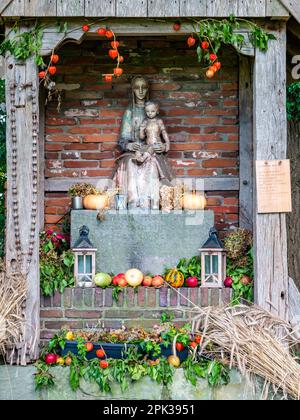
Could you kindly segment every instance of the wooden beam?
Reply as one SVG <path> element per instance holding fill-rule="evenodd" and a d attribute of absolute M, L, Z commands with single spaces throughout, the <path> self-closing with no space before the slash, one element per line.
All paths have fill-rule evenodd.
<path fill-rule="evenodd" d="M 116 15 L 115 0 L 85 0 L 85 16 L 88 17 L 105 17 L 114 16 Z"/>
<path fill-rule="evenodd" d="M 240 159 L 240 188 L 239 201 L 240 205 L 239 220 L 239 226 L 248 229 L 252 231 L 253 227 L 253 97 L 252 74 L 252 60 L 247 57 L 240 56 L 239 79 L 239 111 Z"/>
<path fill-rule="evenodd" d="M 73 17 L 84 16 L 84 12 L 85 2 L 84 0 L 67 0 L 69 1 L 61 0 L 57 0 L 57 10 L 56 12 L 58 17 Z"/>
<path fill-rule="evenodd" d="M 180 0 L 163 0 L 165 1 L 157 0 L 148 0 L 148 17 L 179 17 L 180 15 Z"/>
<path fill-rule="evenodd" d="M 241 17 L 254 17 L 258 16 L 263 17 L 265 16 L 265 0 L 239 0 L 238 5 L 238 12 L 236 16 Z"/>
<path fill-rule="evenodd" d="M 70 187 L 76 183 L 91 183 L 99 188 L 104 188 L 110 185 L 112 181 L 106 178 L 91 178 L 83 177 L 79 178 L 49 178 L 45 180 L 45 191 L 50 192 L 66 192 Z M 204 189 L 206 191 L 239 191 L 239 178 L 233 177 L 227 176 L 229 177 L 215 177 L 201 178 L 200 181 L 203 181 Z M 187 181 L 187 178 L 177 178 L 177 180 L 182 182 Z"/>
<path fill-rule="evenodd" d="M 300 293 L 293 279 L 289 277 L 289 321 L 293 327 L 296 330 L 300 340 Z"/>
<path fill-rule="evenodd" d="M 14 0 L 1 0 L 2 2 L 2 4 L 0 4 L 0 16 L 2 15 L 5 10 Z"/>
<path fill-rule="evenodd" d="M 257 49 L 254 66 L 254 159 L 259 160 L 283 159 L 286 157 L 287 145 L 286 91 L 286 22 L 278 22 L 276 27 L 266 29 L 276 36 L 276 40 L 272 41 L 267 52 L 263 53 Z M 254 242 L 255 264 L 255 300 L 257 304 L 284 319 L 288 320 L 288 280 L 286 214 L 258 214 L 255 206 L 254 219 Z"/>
<path fill-rule="evenodd" d="M 180 0 L 180 17 L 206 17 L 207 15 L 207 0 Z"/>
<path fill-rule="evenodd" d="M 26 16 L 40 17 L 55 16 L 56 16 L 56 0 L 25 0 L 25 10 Z"/>
<path fill-rule="evenodd" d="M 281 2 L 285 7 L 298 22 L 299 24 L 300 22 L 300 4 L 299 0 L 280 0 Z"/>
<path fill-rule="evenodd" d="M 266 0 L 266 17 L 270 17 L 276 19 L 282 19 L 286 20 L 288 19 L 290 15 L 288 10 L 284 7 L 281 0 Z"/>
<path fill-rule="evenodd" d="M 14 361 L 24 365 L 28 362 L 37 359 L 39 352 L 39 315 L 40 295 L 39 272 L 39 213 L 40 209 L 38 204 L 39 196 L 39 176 L 38 172 L 39 162 L 38 140 L 39 120 L 39 81 L 37 75 L 38 69 L 33 59 L 28 59 L 24 62 L 18 61 L 8 54 L 6 58 L 6 90 L 7 122 L 6 140 L 7 144 L 7 207 L 6 230 L 6 268 L 9 273 L 20 272 L 26 280 L 27 285 L 26 302 L 24 310 L 24 317 L 26 321 L 24 332 L 14 352 Z M 27 29 L 21 27 L 21 31 Z"/>
<path fill-rule="evenodd" d="M 147 16 L 147 0 L 134 0 L 136 1 L 128 0 L 116 0 L 116 16 L 119 17 L 143 17 Z"/>
<path fill-rule="evenodd" d="M 1 14 L 4 17 L 9 16 L 13 17 L 24 16 L 25 14 L 25 0 L 13 0 L 13 1 L 9 3 Z"/>

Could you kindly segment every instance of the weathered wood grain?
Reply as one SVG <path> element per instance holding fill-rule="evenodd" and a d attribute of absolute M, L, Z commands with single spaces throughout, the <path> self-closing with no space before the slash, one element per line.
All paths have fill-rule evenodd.
<path fill-rule="evenodd" d="M 287 215 L 288 254 L 288 262 L 289 274 L 294 280 L 300 291 L 300 212 L 300 162 L 299 158 L 300 154 L 300 122 L 290 121 L 288 125 L 288 157 L 291 161 L 291 171 L 292 193 L 292 202 L 293 212 Z"/>
<path fill-rule="evenodd" d="M 179 11 L 180 0 L 164 0 L 163 2 L 160 0 L 148 0 L 148 17 L 176 17 L 180 16 L 180 9 Z"/>
<path fill-rule="evenodd" d="M 295 330 L 295 331 L 299 338 L 300 340 L 300 293 L 294 281 L 290 276 L 289 279 L 289 321 Z"/>
<path fill-rule="evenodd" d="M 36 186 L 33 185 L 34 175 L 34 166 L 38 165 L 39 156 L 33 160 L 33 130 L 34 126 L 33 111 L 38 116 L 38 107 L 33 104 L 34 97 L 32 93 L 34 88 L 38 96 L 39 86 L 39 81 L 37 77 L 38 70 L 33 59 L 28 59 L 23 65 L 19 62 L 17 68 L 15 58 L 8 55 L 6 59 L 6 102 L 8 111 L 7 120 L 7 217 L 6 240 L 6 269 L 10 272 L 20 271 L 27 282 L 26 304 L 24 310 L 24 316 L 26 323 L 24 333 L 16 351 L 18 362 L 24 365 L 29 361 L 36 360 L 39 350 L 39 304 L 40 300 L 39 269 L 39 207 L 35 216 L 32 212 Z M 34 242 L 32 256 L 29 249 L 32 240 Z M 15 95 L 10 88 L 17 83 Z M 12 98 L 18 101 L 18 107 L 14 105 Z M 19 236 L 20 245 L 16 246 L 16 240 Z M 14 147 L 17 151 L 17 156 L 13 156 Z M 16 128 L 13 132 L 14 118 L 16 122 Z M 14 131 L 16 135 L 16 143 L 14 139 Z M 23 89 L 25 93 L 25 103 L 24 98 Z"/>
<path fill-rule="evenodd" d="M 99 188 L 104 188 L 111 183 L 111 179 L 104 179 L 81 177 L 83 178 L 49 178 L 45 180 L 45 191 L 50 192 L 64 192 L 68 190 L 73 184 L 78 183 L 89 183 L 96 184 L 100 183 Z M 227 176 L 229 177 L 215 177 L 201 178 L 201 181 L 203 181 L 203 186 L 205 191 L 239 191 L 239 178 L 233 177 Z M 183 181 L 181 182 L 188 181 L 184 178 L 177 178 L 178 182 Z"/>
<path fill-rule="evenodd" d="M 207 16 L 207 12 L 206 8 L 207 0 L 180 0 L 180 16 L 185 17 L 191 17 L 196 16 L 201 17 L 205 17 Z"/>
<path fill-rule="evenodd" d="M 56 0 L 45 0 L 41 1 L 39 0 L 25 0 L 25 12 L 26 16 L 42 17 L 51 16 L 56 16 Z"/>
<path fill-rule="evenodd" d="M 5 73 L 5 66 L 4 57 L 2 56 L 0 56 L 0 78 L 3 78 Z"/>
<path fill-rule="evenodd" d="M 289 17 L 289 12 L 283 5 L 281 0 L 266 0 L 266 17 L 287 18 Z"/>
<path fill-rule="evenodd" d="M 7 8 L 9 4 L 10 4 L 15 0 L 1 0 L 0 7 L 0 15 L 2 15 L 2 14 L 6 8 Z"/>
<path fill-rule="evenodd" d="M 85 16 L 88 17 L 106 17 L 115 16 L 116 14 L 115 0 L 85 0 Z"/>
<path fill-rule="evenodd" d="M 67 0 L 69 1 L 61 0 L 57 0 L 57 11 L 56 13 L 58 17 L 62 16 L 63 17 L 70 17 L 75 16 L 73 17 L 80 16 L 84 16 L 85 0 Z"/>
<path fill-rule="evenodd" d="M 253 108 L 252 77 L 251 72 L 252 64 L 252 60 L 247 57 L 240 56 L 239 79 L 239 112 L 240 118 L 239 122 L 240 148 L 240 191 L 239 200 L 240 204 L 239 221 L 239 226 L 245 228 L 252 230 L 253 226 Z"/>
<path fill-rule="evenodd" d="M 147 17 L 147 0 L 137 0 L 133 1 L 129 0 L 116 0 L 116 16 L 119 17 Z"/>
<path fill-rule="evenodd" d="M 242 17 L 254 17 L 258 16 L 262 17 L 265 16 L 265 0 L 239 0 L 238 5 L 238 9 L 237 16 Z"/>
<path fill-rule="evenodd" d="M 274 34 L 277 39 L 271 42 L 267 53 L 263 53 L 257 50 L 254 67 L 254 159 L 259 160 L 285 159 L 286 155 L 287 143 L 286 100 L 286 27 L 285 22 L 279 22 L 277 28 L 272 30 L 268 26 L 268 31 Z M 255 263 L 255 301 L 262 307 L 287 320 L 288 316 L 288 282 L 286 214 L 259 214 L 255 210 L 254 215 L 254 241 Z"/>
<path fill-rule="evenodd" d="M 219 1 L 211 0 L 207 0 L 207 16 L 210 17 L 227 17 L 231 14 L 237 16 L 238 12 L 238 6 L 239 0 L 225 0 Z"/>
<path fill-rule="evenodd" d="M 25 9 L 24 4 L 25 6 L 25 0 L 14 0 L 8 4 L 4 10 L 5 11 L 1 13 L 3 17 L 8 16 L 14 16 L 12 17 L 19 16 L 24 16 L 25 14 Z"/>
<path fill-rule="evenodd" d="M 285 7 L 294 17 L 298 22 L 299 24 L 300 22 L 300 4 L 299 0 L 281 0 L 281 2 Z"/>

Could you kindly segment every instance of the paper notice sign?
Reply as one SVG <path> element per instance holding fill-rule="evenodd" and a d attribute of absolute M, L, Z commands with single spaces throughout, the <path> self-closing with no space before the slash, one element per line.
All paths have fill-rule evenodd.
<path fill-rule="evenodd" d="M 290 165 L 290 160 L 267 160 L 265 161 L 256 161 L 256 174 L 257 196 L 257 209 L 258 213 L 277 213 L 290 212 L 292 211 L 291 188 Z"/>

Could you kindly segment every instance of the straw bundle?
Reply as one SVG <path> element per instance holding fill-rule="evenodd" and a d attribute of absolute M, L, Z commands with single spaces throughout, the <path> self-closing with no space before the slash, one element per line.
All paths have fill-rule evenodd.
<path fill-rule="evenodd" d="M 8 275 L 5 271 L 1 271 L 0 274 L 0 353 L 4 355 L 7 349 L 20 341 L 20 338 L 24 324 L 24 320 L 22 314 L 22 306 L 25 300 L 26 290 L 24 278 L 21 274 Z"/>
<path fill-rule="evenodd" d="M 223 308 L 218 307 L 200 308 L 194 308 L 192 332 L 201 331 L 202 337 L 202 344 L 200 353 L 212 353 L 219 356 L 231 366 L 236 366 L 243 375 L 250 375 L 254 374 L 266 379 L 266 385 L 272 384 L 275 390 L 281 389 L 285 393 L 296 399 L 300 399 L 300 366 L 292 355 L 291 351 L 299 342 L 290 325 L 256 306 L 239 305 L 239 306 Z"/>

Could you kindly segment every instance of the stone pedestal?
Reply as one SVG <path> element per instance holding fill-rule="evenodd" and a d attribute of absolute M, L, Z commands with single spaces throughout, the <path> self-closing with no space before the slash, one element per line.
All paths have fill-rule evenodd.
<path fill-rule="evenodd" d="M 116 273 L 125 271 L 130 268 L 137 268 L 146 273 L 157 274 L 163 272 L 166 267 L 175 267 L 181 257 L 190 258 L 199 254 L 198 250 L 207 238 L 210 229 L 214 224 L 214 211 L 200 211 L 163 213 L 159 211 L 128 211 L 120 212 L 110 211 L 106 212 L 104 221 L 97 220 L 97 211 L 81 210 L 74 210 L 71 214 L 71 241 L 72 247 L 79 236 L 79 228 L 83 225 L 87 225 L 90 230 L 90 240 L 97 249 L 96 264 L 97 271 L 111 272 Z"/>

